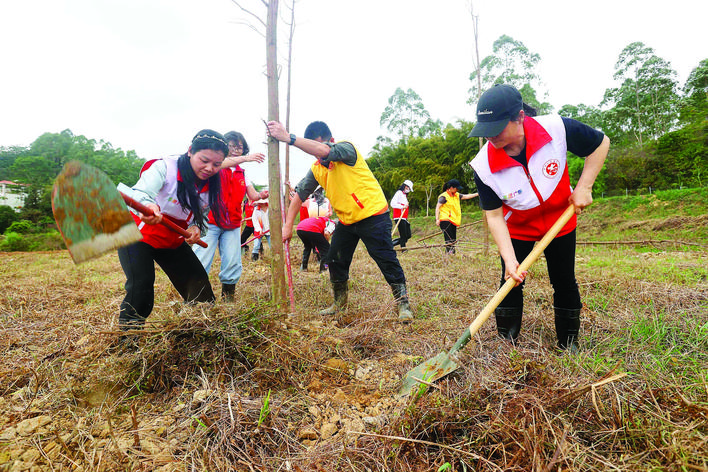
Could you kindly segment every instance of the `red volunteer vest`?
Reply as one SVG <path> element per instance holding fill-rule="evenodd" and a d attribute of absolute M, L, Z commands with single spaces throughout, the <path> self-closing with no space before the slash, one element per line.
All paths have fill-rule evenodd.
<path fill-rule="evenodd" d="M 232 230 L 240 227 L 242 215 L 241 202 L 243 201 L 246 191 L 244 171 L 240 166 L 224 169 L 220 170 L 221 182 L 221 192 L 223 205 L 225 212 L 221 226 L 222 229 L 228 230 Z M 210 211 L 208 217 L 208 224 L 216 225 L 212 212 Z"/>
<path fill-rule="evenodd" d="M 526 117 L 524 123 L 528 171 L 518 162 L 506 154 L 503 149 L 496 149 L 487 142 L 470 164 L 480 179 L 493 190 L 502 201 L 503 212 L 511 237 L 515 239 L 534 241 L 539 241 L 567 208 L 572 189 L 569 178 L 567 162 L 567 146 L 564 126 L 559 115 L 546 115 L 534 118 Z M 576 215 L 560 230 L 559 237 L 567 234 L 574 230 L 577 225 Z"/>
<path fill-rule="evenodd" d="M 159 207 L 162 215 L 184 229 L 188 228 L 193 216 L 191 211 L 182 209 L 177 198 L 177 183 L 182 180 L 177 165 L 178 156 L 163 159 L 167 166 L 167 171 L 164 184 L 155 198 L 155 202 Z M 134 212 L 132 215 L 143 237 L 142 241 L 156 248 L 176 249 L 185 241 L 183 237 L 162 224 L 152 225 L 145 224 Z M 209 190 L 207 182 L 199 191 L 201 204 L 203 211 L 208 211 Z M 154 164 L 158 159 L 146 161 L 141 170 L 141 174 Z"/>

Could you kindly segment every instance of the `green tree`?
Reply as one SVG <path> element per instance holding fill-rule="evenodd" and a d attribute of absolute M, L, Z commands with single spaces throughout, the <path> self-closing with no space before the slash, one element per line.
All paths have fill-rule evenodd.
<path fill-rule="evenodd" d="M 615 66 L 614 79 L 620 83 L 619 87 L 607 89 L 601 105 L 610 108 L 605 114 L 606 131 L 615 142 L 637 141 L 641 149 L 647 138 L 655 138 L 675 127 L 678 101 L 676 73 L 668 62 L 656 56 L 653 49 L 640 42 L 634 42 L 623 49 Z"/>
<path fill-rule="evenodd" d="M 394 93 L 388 100 L 388 104 L 381 115 L 380 122 L 380 126 L 385 127 L 389 133 L 400 140 L 404 140 L 413 137 L 427 137 L 440 133 L 442 125 L 441 120 L 433 120 L 425 107 L 421 98 L 417 93 L 410 88 L 406 91 L 398 87 Z"/>
<path fill-rule="evenodd" d="M 699 122 L 705 119 L 708 115 L 708 59 L 703 59 L 696 68 L 692 70 L 683 88 L 684 95 L 680 105 L 680 118 L 683 123 L 690 123 Z"/>
<path fill-rule="evenodd" d="M 603 116 L 602 112 L 599 108 L 592 106 L 588 106 L 584 104 L 574 105 L 565 104 L 559 109 L 558 114 L 564 117 L 574 119 L 594 128 L 598 129 L 602 129 L 603 125 Z"/>
<path fill-rule="evenodd" d="M 13 180 L 15 179 L 12 173 L 11 168 L 17 158 L 21 156 L 27 155 L 28 151 L 27 148 L 18 146 L 12 146 L 10 147 L 0 147 L 0 180 Z"/>
<path fill-rule="evenodd" d="M 537 96 L 538 91 L 542 85 L 541 79 L 536 71 L 541 59 L 540 55 L 529 50 L 522 42 L 518 41 L 507 35 L 502 35 L 493 43 L 492 54 L 482 59 L 479 69 L 472 72 L 469 77 L 472 84 L 467 102 L 473 106 L 477 104 L 478 90 L 477 74 L 481 75 L 482 93 L 496 84 L 507 84 L 512 85 L 520 91 L 526 103 L 536 108 L 540 115 L 552 112 L 552 106 L 547 102 L 541 101 L 548 95 L 544 93 L 542 99 Z"/>
<path fill-rule="evenodd" d="M 18 220 L 19 216 L 12 207 L 5 205 L 0 205 L 0 234 L 5 232 L 6 229 L 13 223 Z"/>
<path fill-rule="evenodd" d="M 13 164 L 10 168 L 10 172 L 18 182 L 36 185 L 46 185 L 51 184 L 58 173 L 60 169 L 55 163 L 43 157 L 34 155 L 32 156 L 21 156 L 16 158 Z"/>
<path fill-rule="evenodd" d="M 473 184 L 473 175 L 469 162 L 479 150 L 478 140 L 466 138 L 472 127 L 472 123 L 460 122 L 458 126 L 449 125 L 444 128 L 441 135 L 436 135 L 425 138 L 414 138 L 375 150 L 367 161 L 369 166 L 381 185 L 386 196 L 390 199 L 405 179 L 413 180 L 415 191 L 408 196 L 411 209 L 427 208 L 431 200 L 442 191 L 442 184 L 449 179 L 456 178 L 463 182 L 469 189 Z"/>

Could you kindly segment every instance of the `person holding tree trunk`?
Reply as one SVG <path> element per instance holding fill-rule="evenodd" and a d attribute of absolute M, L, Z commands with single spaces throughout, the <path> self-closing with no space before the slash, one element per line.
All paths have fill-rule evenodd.
<path fill-rule="evenodd" d="M 349 268 L 359 240 L 363 242 L 369 254 L 375 261 L 391 288 L 398 307 L 398 321 L 405 323 L 412 322 L 413 316 L 409 302 L 405 276 L 392 244 L 391 236 L 392 224 L 386 199 L 380 186 L 364 159 L 351 142 L 335 142 L 329 128 L 324 122 L 316 121 L 309 124 L 302 138 L 288 132 L 282 124 L 276 121 L 267 122 L 268 134 L 279 141 L 287 143 L 317 158 L 310 170 L 296 187 L 296 193 L 290 203 L 283 229 L 283 240 L 288 241 L 292 238 L 293 224 L 303 202 L 314 191 L 318 184 L 323 187 L 339 220 L 333 234 L 327 260 L 334 296 L 334 304 L 319 313 L 323 315 L 332 315 L 347 307 Z"/>
<path fill-rule="evenodd" d="M 405 180 L 394 195 L 390 203 L 390 205 L 393 211 L 393 218 L 397 225 L 399 233 L 399 237 L 393 240 L 393 247 L 399 245 L 402 249 L 406 247 L 406 242 L 411 238 L 411 229 L 410 224 L 407 219 L 409 210 L 409 204 L 407 194 L 413 191 L 413 183 L 409 180 Z"/>
<path fill-rule="evenodd" d="M 524 103 L 518 89 L 504 84 L 492 87 L 481 96 L 477 108 L 477 123 L 468 137 L 486 137 L 487 142 L 472 161 L 481 206 L 485 213 L 490 231 L 499 249 L 501 262 L 501 285 L 510 277 L 518 283 L 495 310 L 498 335 L 515 343 L 520 333 L 523 311 L 523 290 L 526 273 L 517 274 L 519 263 L 531 252 L 536 241 L 540 240 L 571 203 L 579 214 L 592 203 L 592 187 L 608 153 L 610 141 L 603 133 L 577 121 L 555 115 L 535 116 L 535 110 Z M 558 348 L 577 351 L 582 303 L 575 275 L 575 255 L 577 219 L 574 215 L 544 251 L 550 280 L 554 292 L 553 301 Z M 586 160 L 575 190 L 570 185 L 567 157 L 568 151 Z"/>
<path fill-rule="evenodd" d="M 219 249 L 221 264 L 219 276 L 222 286 L 221 296 L 224 301 L 233 301 L 236 286 L 242 273 L 242 266 L 240 244 L 240 230 L 242 214 L 241 205 L 245 195 L 255 200 L 268 197 L 268 192 L 264 191 L 260 192 L 256 191 L 245 171 L 240 165 L 246 162 L 264 162 L 265 156 L 261 153 L 249 154 L 249 147 L 243 135 L 235 131 L 231 131 L 223 135 L 229 146 L 229 153 L 228 158 L 225 162 L 228 167 L 221 170 L 221 192 L 225 213 L 221 223 L 217 224 L 211 211 L 209 215 L 206 234 L 203 240 L 208 244 L 207 249 L 194 244 L 193 249 L 208 274 L 217 249 Z"/>

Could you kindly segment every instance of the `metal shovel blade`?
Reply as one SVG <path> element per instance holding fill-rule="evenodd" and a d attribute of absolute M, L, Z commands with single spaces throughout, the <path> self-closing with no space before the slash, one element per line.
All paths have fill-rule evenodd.
<path fill-rule="evenodd" d="M 406 396 L 421 385 L 425 385 L 418 381 L 421 380 L 431 383 L 453 372 L 458 368 L 458 364 L 453 361 L 448 352 L 441 352 L 436 356 L 419 365 L 407 373 L 397 394 L 401 396 Z"/>
<path fill-rule="evenodd" d="M 399 397 L 408 395 L 419 386 L 423 385 L 420 381 L 431 383 L 453 372 L 459 367 L 452 357 L 455 353 L 461 349 L 470 341 L 472 333 L 466 329 L 454 345 L 448 352 L 442 352 L 436 356 L 419 365 L 407 373 L 398 392 Z"/>
<path fill-rule="evenodd" d="M 73 161 L 66 164 L 55 180 L 52 195 L 52 209 L 58 228 L 74 262 L 79 263 L 99 256 L 108 251 L 139 241 L 142 237 L 123 199 L 113 183 L 105 173 L 87 164 Z"/>

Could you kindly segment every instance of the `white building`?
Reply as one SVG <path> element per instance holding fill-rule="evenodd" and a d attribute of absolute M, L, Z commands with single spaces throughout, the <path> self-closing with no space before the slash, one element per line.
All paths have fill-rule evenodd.
<path fill-rule="evenodd" d="M 0 182 L 0 205 L 6 205 L 12 207 L 15 211 L 19 211 L 23 207 L 25 196 L 21 189 L 25 185 L 16 183 L 11 181 L 4 180 Z"/>

